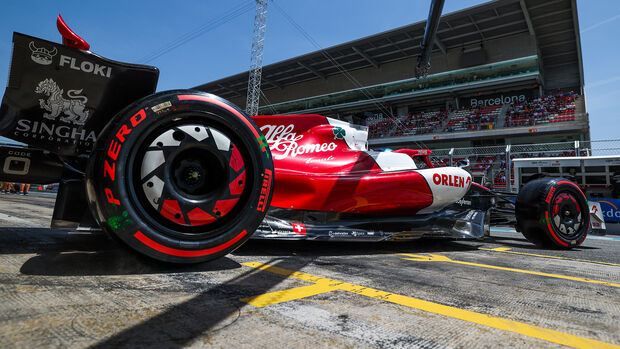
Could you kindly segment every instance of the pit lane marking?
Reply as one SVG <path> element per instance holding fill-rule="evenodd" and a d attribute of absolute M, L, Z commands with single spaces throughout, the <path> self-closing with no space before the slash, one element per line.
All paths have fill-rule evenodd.
<path fill-rule="evenodd" d="M 242 263 L 242 265 L 273 273 L 279 275 L 313 283 L 309 286 L 318 286 L 316 290 L 323 289 L 331 291 L 341 290 L 416 309 L 493 328 L 515 333 L 567 346 L 578 348 L 620 348 L 620 346 L 583 337 L 573 335 L 515 321 L 444 305 L 423 300 L 331 279 L 321 277 L 257 262 Z M 288 290 L 278 291 L 240 299 L 243 302 L 260 307 L 296 299 L 293 295 L 300 295 L 312 293 L 301 289 L 308 286 L 304 286 Z M 290 296 L 286 291 L 291 291 Z"/>
<path fill-rule="evenodd" d="M 274 304 L 296 300 L 316 295 L 333 291 L 338 289 L 319 280 L 315 284 L 311 285 L 267 293 L 261 295 L 240 299 L 240 300 L 256 307 L 263 307 Z M 244 265 L 255 267 L 247 263 L 241 263 Z"/>
<path fill-rule="evenodd" d="M 611 263 L 607 262 L 603 262 L 590 260 L 578 259 L 565 257 L 546 255 L 537 254 L 521 252 L 511 251 L 511 248 L 504 247 L 500 247 L 491 249 L 478 247 L 479 250 L 507 253 L 514 254 L 532 256 L 537 257 L 554 259 L 567 260 L 599 264 L 606 265 L 616 266 L 620 267 L 620 264 Z"/>
<path fill-rule="evenodd" d="M 529 270 L 503 267 L 493 265 L 476 263 L 454 260 L 448 257 L 444 256 L 431 254 L 427 255 L 419 255 L 404 253 L 396 253 L 399 255 L 405 256 L 410 258 L 402 258 L 408 260 L 422 262 L 445 262 L 483 268 L 500 270 L 547 277 L 597 284 L 620 288 L 620 284 L 613 283 L 605 281 L 594 280 L 585 278 L 575 277 L 563 275 L 532 271 Z"/>

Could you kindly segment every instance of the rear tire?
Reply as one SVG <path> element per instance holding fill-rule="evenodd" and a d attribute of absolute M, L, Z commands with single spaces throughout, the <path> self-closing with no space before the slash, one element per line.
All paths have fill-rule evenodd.
<path fill-rule="evenodd" d="M 516 203 L 515 213 L 517 221 L 516 227 L 524 236 L 528 240 L 541 247 L 553 247 L 563 249 L 569 249 L 580 245 L 585 239 L 590 229 L 590 218 L 588 205 L 584 194 L 576 184 L 564 178 L 542 178 L 527 183 L 519 192 Z"/>
<path fill-rule="evenodd" d="M 162 261 L 180 263 L 195 263 L 217 258 L 229 253 L 246 242 L 262 221 L 269 206 L 272 192 L 273 166 L 270 152 L 257 125 L 246 114 L 231 103 L 216 96 L 196 91 L 169 91 L 146 97 L 129 106 L 118 114 L 102 133 L 90 160 L 87 175 L 87 191 L 93 214 L 103 228 L 140 253 Z"/>

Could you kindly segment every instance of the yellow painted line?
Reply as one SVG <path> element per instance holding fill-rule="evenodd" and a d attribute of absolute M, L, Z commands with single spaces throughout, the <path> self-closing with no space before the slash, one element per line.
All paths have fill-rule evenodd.
<path fill-rule="evenodd" d="M 241 263 L 243 265 L 291 278 L 310 282 L 337 290 L 341 290 L 416 309 L 489 327 L 507 331 L 567 346 L 578 348 L 620 348 L 620 346 L 591 339 L 514 321 L 440 304 L 357 285 L 307 274 L 261 263 Z"/>
<path fill-rule="evenodd" d="M 522 252 L 510 251 L 512 248 L 500 247 L 492 249 L 482 248 L 478 248 L 479 250 L 483 250 L 487 251 L 507 253 L 520 255 L 524 255 L 537 257 L 554 259 L 575 261 L 591 263 L 606 265 L 616 266 L 620 267 L 620 264 L 588 260 L 563 257 L 547 255 L 535 254 Z"/>
<path fill-rule="evenodd" d="M 555 278 L 588 283 L 606 285 L 604 286 L 619 287 L 620 289 L 620 284 L 613 283 L 609 282 L 577 277 L 533 271 L 522 269 L 503 267 L 485 264 L 476 263 L 454 260 L 444 256 L 431 254 L 427 255 L 419 255 L 403 253 L 396 253 L 399 255 L 405 256 L 411 258 L 403 258 L 407 260 L 426 262 L 446 262 L 477 267 L 491 269 L 507 271 L 526 274 Z"/>
<path fill-rule="evenodd" d="M 332 291 L 335 289 L 326 285 L 316 284 L 306 286 L 283 290 L 240 299 L 242 301 L 257 307 L 264 307 L 270 305 L 304 298 Z"/>

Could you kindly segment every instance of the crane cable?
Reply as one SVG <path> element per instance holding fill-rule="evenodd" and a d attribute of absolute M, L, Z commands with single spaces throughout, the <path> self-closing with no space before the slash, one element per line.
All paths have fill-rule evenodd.
<path fill-rule="evenodd" d="M 396 126 L 402 130 L 404 127 L 401 121 L 382 105 L 377 102 L 377 98 L 373 97 L 363 85 L 356 79 L 321 46 L 309 34 L 283 9 L 274 1 L 274 5 L 295 28 L 316 48 L 355 86 L 357 86 L 365 97 L 374 104 L 377 108 L 385 113 L 394 122 Z"/>
<path fill-rule="evenodd" d="M 254 8 L 254 1 L 250 0 L 245 0 L 235 6 L 223 14 L 216 17 L 210 20 L 201 26 L 183 34 L 152 52 L 144 56 L 137 61 L 143 64 L 148 63 L 177 48 L 199 37 L 208 32 L 229 22 Z"/>

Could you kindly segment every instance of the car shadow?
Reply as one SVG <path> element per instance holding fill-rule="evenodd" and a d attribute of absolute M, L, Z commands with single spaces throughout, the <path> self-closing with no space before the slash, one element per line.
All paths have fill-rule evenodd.
<path fill-rule="evenodd" d="M 249 268 L 228 281 L 206 290 L 186 301 L 171 306 L 163 312 L 109 337 L 90 347 L 92 348 L 139 347 L 154 347 L 181 348 L 191 343 L 198 337 L 208 335 L 208 333 L 217 331 L 230 325 L 221 325 L 229 318 L 242 313 L 242 309 L 249 304 L 240 301 L 241 298 L 264 294 L 285 280 L 287 277 L 258 269 Z M 272 266 L 297 271 L 313 261 L 285 258 L 274 258 L 265 263 Z M 240 317 L 237 315 L 233 323 Z"/>
<path fill-rule="evenodd" d="M 37 254 L 24 262 L 20 268 L 20 272 L 25 275 L 70 276 L 120 275 L 195 272 L 225 270 L 240 268 L 240 264 L 226 257 L 203 263 L 188 265 L 183 265 L 161 262 L 139 254 L 115 239 L 110 238 L 102 232 L 85 233 L 44 228 L 0 228 L 0 254 Z"/>
<path fill-rule="evenodd" d="M 316 257 L 321 256 L 344 256 L 355 255 L 364 256 L 384 254 L 388 251 L 393 252 L 417 252 L 421 253 L 432 252 L 439 252 L 462 251 L 476 250 L 478 246 L 471 246 L 471 240 L 469 244 L 461 243 L 457 240 L 425 239 L 420 239 L 408 241 L 365 242 L 321 241 L 304 241 L 266 240 L 257 239 L 249 241 L 233 253 L 234 255 L 245 256 L 308 256 Z"/>
<path fill-rule="evenodd" d="M 77 232 L 45 228 L 21 228 L 23 227 L 12 228 L 2 227 L 0 230 L 0 254 L 17 254 L 40 253 L 59 253 L 69 251 L 97 251 L 115 246 L 115 242 L 110 239 L 102 232 Z"/>
<path fill-rule="evenodd" d="M 100 276 L 146 274 L 185 273 L 228 270 L 240 268 L 240 264 L 226 257 L 202 263 L 187 265 L 172 264 L 158 261 L 128 250 L 121 245 L 116 249 L 106 250 L 93 252 L 75 251 L 57 254 L 53 253 L 47 253 L 35 256 L 26 261 L 20 268 L 21 273 L 27 275 L 66 276 Z"/>
<path fill-rule="evenodd" d="M 217 331 L 230 325 L 229 321 L 235 322 L 247 304 L 239 299 L 266 293 L 288 278 L 268 271 L 252 268 L 241 268 L 240 264 L 227 257 L 220 258 L 213 261 L 191 265 L 176 265 L 160 262 L 141 255 L 120 243 L 109 238 L 104 234 L 82 234 L 41 228 L 0 229 L 0 254 L 36 254 L 21 265 L 20 272 L 25 275 L 56 276 L 91 276 L 176 273 L 192 273 L 210 271 L 234 270 L 229 280 L 200 290 L 198 294 L 185 301 L 172 305 L 162 312 L 136 324 L 128 326 L 118 333 L 108 334 L 92 346 L 97 348 L 122 347 L 183 347 L 206 333 Z M 315 258 L 285 258 L 270 258 L 266 264 L 294 271 L 300 270 L 313 262 Z"/>

